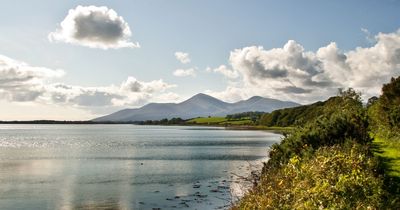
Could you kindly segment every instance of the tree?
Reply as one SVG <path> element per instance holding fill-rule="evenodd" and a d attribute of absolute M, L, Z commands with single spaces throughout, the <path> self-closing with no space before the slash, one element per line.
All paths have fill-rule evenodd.
<path fill-rule="evenodd" d="M 383 85 L 382 92 L 382 94 L 380 98 L 380 106 L 382 111 L 385 116 L 385 121 L 387 125 L 391 129 L 400 129 L 400 77 L 396 77 L 398 78 L 391 78 L 391 82 L 387 84 Z"/>

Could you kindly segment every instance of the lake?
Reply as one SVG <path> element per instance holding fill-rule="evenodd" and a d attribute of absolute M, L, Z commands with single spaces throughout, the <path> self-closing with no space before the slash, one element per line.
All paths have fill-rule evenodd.
<path fill-rule="evenodd" d="M 280 141 L 281 135 L 262 131 L 239 131 L 208 127 L 113 125 L 0 125 L 0 209 L 227 209 L 232 199 L 241 194 L 246 185 L 240 177 L 250 175 L 250 170 L 260 166 L 268 154 L 268 146 Z"/>

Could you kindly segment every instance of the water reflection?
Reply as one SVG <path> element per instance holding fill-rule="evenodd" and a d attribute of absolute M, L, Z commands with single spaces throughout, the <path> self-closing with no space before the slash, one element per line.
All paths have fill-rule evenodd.
<path fill-rule="evenodd" d="M 9 127 L 0 129 L 0 209 L 147 209 L 156 208 L 169 209 L 184 208 L 211 209 L 229 204 L 231 186 L 240 189 L 231 173 L 239 174 L 249 172 L 246 168 L 248 160 L 257 160 L 266 155 L 266 146 L 279 141 L 279 135 L 256 131 L 245 131 L 205 130 L 199 129 L 191 130 L 178 127 L 140 127 L 125 125 L 102 125 L 80 126 L 58 125 L 29 128 L 29 124 L 15 128 Z M 158 130 L 156 136 L 164 136 L 165 138 L 154 138 L 154 129 Z M 181 145 L 175 147 L 161 145 Z M 209 140 L 214 138 L 214 142 Z"/>

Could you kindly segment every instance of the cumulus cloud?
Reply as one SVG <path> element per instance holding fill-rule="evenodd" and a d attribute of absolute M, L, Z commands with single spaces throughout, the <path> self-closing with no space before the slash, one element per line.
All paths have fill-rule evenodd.
<path fill-rule="evenodd" d="M 74 9 L 70 9 L 67 15 L 55 32 L 50 33 L 48 37 L 50 41 L 57 41 L 75 44 L 95 48 L 109 49 L 110 48 L 133 48 L 140 47 L 138 43 L 134 43 L 129 40 L 132 34 L 127 22 L 112 9 L 110 9 L 104 6 L 100 7 L 94 6 L 78 6 Z"/>
<path fill-rule="evenodd" d="M 35 100 L 45 92 L 43 86 L 45 82 L 51 79 L 61 77 L 64 75 L 64 71 L 60 70 L 52 70 L 47 68 L 41 67 L 37 67 L 31 66 L 23 62 L 12 59 L 5 56 L 0 55 L 0 94 L 3 98 L 14 101 L 30 101 Z"/>
<path fill-rule="evenodd" d="M 365 98 L 375 95 L 379 95 L 382 84 L 387 83 L 391 77 L 395 77 L 400 75 L 400 29 L 396 32 L 392 33 L 380 33 L 374 37 L 375 41 L 371 47 L 364 48 L 360 47 L 346 52 L 341 51 L 334 42 L 320 48 L 314 52 L 305 50 L 303 46 L 293 40 L 289 40 L 282 48 L 276 48 L 267 50 L 259 46 L 252 46 L 234 50 L 230 54 L 229 60 L 232 67 L 232 72 L 238 72 L 241 79 L 239 85 L 229 86 L 224 91 L 218 92 L 209 92 L 215 96 L 223 96 L 220 98 L 239 97 L 245 98 L 254 95 L 259 95 L 287 100 L 293 100 L 305 103 L 323 99 L 336 93 L 338 88 L 345 88 L 352 87 L 362 92 Z M 222 73 L 229 78 L 230 75 Z M 220 70 L 221 73 L 226 70 Z M 241 93 L 237 90 L 240 89 Z"/>
<path fill-rule="evenodd" d="M 194 68 L 190 68 L 188 69 L 178 69 L 173 72 L 173 75 L 179 77 L 185 77 L 190 76 L 194 77 L 196 76 L 196 72 Z"/>
<path fill-rule="evenodd" d="M 174 102 L 178 101 L 181 98 L 180 95 L 177 94 L 172 92 L 167 92 L 169 93 L 165 93 L 161 94 L 158 96 L 154 98 L 154 102 Z"/>
<path fill-rule="evenodd" d="M 32 102 L 42 104 L 55 104 L 88 109 L 103 109 L 107 107 L 140 106 L 151 100 L 166 100 L 180 97 L 172 92 L 165 93 L 165 91 L 176 86 L 176 85 L 169 84 L 160 79 L 147 82 L 138 80 L 133 77 L 129 77 L 118 85 L 99 86 L 95 87 L 75 86 L 59 83 L 52 83 L 53 79 L 62 77 L 65 71 L 59 70 L 54 70 L 42 67 L 35 67 L 25 63 L 0 55 L 0 99 L 15 102 Z"/>
<path fill-rule="evenodd" d="M 150 100 L 157 97 L 168 89 L 177 86 L 166 83 L 162 80 L 156 80 L 148 82 L 140 81 L 133 77 L 129 77 L 119 85 L 115 86 L 116 85 L 93 87 L 70 86 L 63 84 L 56 84 L 50 85 L 47 89 L 47 94 L 55 101 L 54 97 L 60 102 L 73 105 L 90 107 L 91 106 L 134 106 L 141 105 Z"/>
<path fill-rule="evenodd" d="M 361 28 L 361 30 L 366 36 L 366 40 L 370 43 L 374 43 L 375 41 L 375 39 L 371 34 L 369 30 L 365 28 Z"/>
<path fill-rule="evenodd" d="M 240 101 L 240 100 L 249 98 L 249 96 L 253 96 L 255 95 L 254 93 L 252 94 L 246 91 L 250 90 L 248 89 L 244 89 L 243 87 L 227 86 L 225 90 L 221 91 L 217 91 L 209 90 L 204 91 L 205 93 L 214 97 L 222 100 L 228 102 L 235 102 Z"/>
<path fill-rule="evenodd" d="M 174 85 L 170 85 L 164 82 L 160 79 L 161 80 L 156 80 L 149 82 L 142 82 L 133 77 L 129 77 L 126 81 L 121 84 L 121 89 L 128 92 L 141 92 L 152 93 L 161 91 L 162 92 L 169 88 L 174 87 L 176 86 Z"/>
<path fill-rule="evenodd" d="M 208 68 L 207 67 L 206 71 L 211 72 L 211 71 L 222 74 L 223 75 L 227 78 L 230 79 L 235 79 L 239 77 L 239 72 L 235 70 L 230 69 L 226 66 L 224 65 L 220 65 L 220 66 L 214 69 Z"/>
<path fill-rule="evenodd" d="M 191 61 L 189 57 L 189 54 L 188 53 L 180 52 L 175 52 L 175 56 L 177 60 L 181 62 L 183 64 L 190 63 Z"/>

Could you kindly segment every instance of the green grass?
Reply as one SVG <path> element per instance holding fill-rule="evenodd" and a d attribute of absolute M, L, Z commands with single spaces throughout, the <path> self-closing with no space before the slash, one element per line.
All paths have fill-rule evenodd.
<path fill-rule="evenodd" d="M 200 125 L 205 125 L 226 126 L 231 126 L 232 129 L 255 130 L 266 130 L 279 132 L 286 133 L 291 131 L 295 128 L 293 127 L 279 127 L 275 126 L 271 127 L 260 125 L 254 125 L 252 121 L 248 118 L 237 119 L 233 120 L 228 120 L 227 118 L 223 117 L 217 117 L 213 116 L 215 117 L 200 117 L 192 119 L 186 122 L 189 124 Z"/>
<path fill-rule="evenodd" d="M 375 152 L 376 155 L 382 158 L 383 161 L 386 166 L 388 171 L 388 175 L 400 178 L 400 142 L 392 140 L 387 140 L 383 138 L 379 137 L 375 137 L 374 140 L 375 145 L 377 146 L 377 150 Z"/>
<path fill-rule="evenodd" d="M 190 123 L 205 124 L 216 124 L 227 121 L 225 117 L 198 117 L 200 118 L 195 118 L 188 121 L 186 122 Z"/>

